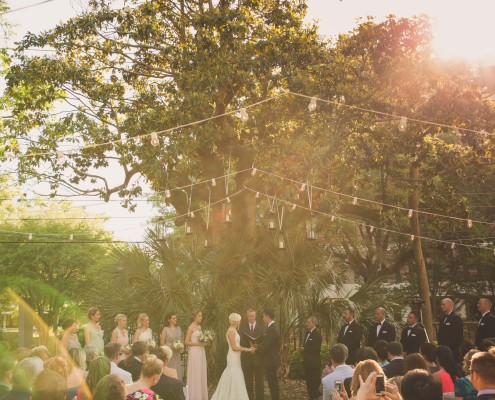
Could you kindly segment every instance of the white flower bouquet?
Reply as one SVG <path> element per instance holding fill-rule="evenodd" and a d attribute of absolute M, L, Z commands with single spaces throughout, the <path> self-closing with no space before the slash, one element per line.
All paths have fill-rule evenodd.
<path fill-rule="evenodd" d="M 173 341 L 172 346 L 173 350 L 177 351 L 181 351 L 184 350 L 184 345 L 180 339 L 177 339 Z"/>
<path fill-rule="evenodd" d="M 149 339 L 146 343 L 149 349 L 153 349 L 156 348 L 156 344 L 155 340 L 151 339 Z"/>
<path fill-rule="evenodd" d="M 200 343 L 209 344 L 214 341 L 215 337 L 214 333 L 213 332 L 209 330 L 205 330 L 205 332 L 204 330 L 198 339 Z"/>

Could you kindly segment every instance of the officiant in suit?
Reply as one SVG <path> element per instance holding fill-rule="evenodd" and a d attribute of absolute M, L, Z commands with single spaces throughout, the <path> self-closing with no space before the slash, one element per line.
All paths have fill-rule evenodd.
<path fill-rule="evenodd" d="M 322 340 L 321 334 L 316 327 L 317 321 L 314 316 L 310 316 L 306 321 L 307 332 L 303 340 L 303 344 L 300 348 L 303 354 L 303 363 L 305 370 L 305 376 L 307 388 L 310 400 L 317 400 L 319 397 L 319 388 L 321 380 L 321 366 L 320 355 Z"/>
<path fill-rule="evenodd" d="M 382 307 L 377 307 L 375 310 L 375 317 L 376 323 L 371 326 L 368 333 L 367 346 L 373 347 L 377 340 L 383 340 L 387 342 L 391 342 L 396 340 L 396 333 L 395 326 L 386 320 L 386 310 Z"/>
<path fill-rule="evenodd" d="M 274 320 L 275 314 L 272 309 L 266 309 L 263 313 L 263 321 L 266 326 L 262 340 L 256 349 L 256 353 L 261 355 L 264 373 L 267 382 L 269 387 L 271 398 L 273 400 L 280 400 L 278 379 L 277 372 L 279 365 L 280 332 Z"/>
<path fill-rule="evenodd" d="M 247 391 L 249 400 L 262 400 L 264 396 L 263 368 L 261 355 L 259 353 L 243 352 L 241 355 L 241 362 Z M 247 322 L 242 324 L 239 329 L 240 341 L 240 346 L 243 347 L 248 348 L 252 347 L 260 342 L 264 332 L 263 324 L 257 322 L 256 310 L 250 309 L 246 312 Z"/>
<path fill-rule="evenodd" d="M 360 348 L 361 339 L 363 334 L 363 328 L 355 319 L 355 310 L 349 307 L 344 310 L 343 314 L 343 318 L 346 322 L 341 328 L 338 337 L 337 342 L 343 344 L 347 347 L 348 351 L 348 357 L 345 364 L 354 364 L 357 350 Z"/>

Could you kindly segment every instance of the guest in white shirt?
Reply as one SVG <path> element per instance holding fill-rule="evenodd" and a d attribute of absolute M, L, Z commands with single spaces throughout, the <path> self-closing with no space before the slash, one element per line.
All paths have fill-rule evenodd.
<path fill-rule="evenodd" d="M 111 366 L 110 373 L 116 375 L 120 377 L 124 380 L 125 384 L 132 384 L 133 382 L 131 373 L 117 366 L 117 362 L 118 362 L 122 354 L 121 349 L 121 345 L 118 343 L 107 343 L 104 348 L 104 354 L 110 361 Z"/>
<path fill-rule="evenodd" d="M 335 381 L 339 379 L 343 383 L 345 379 L 353 376 L 354 369 L 350 366 L 345 364 L 345 359 L 346 361 L 348 355 L 348 351 L 346 346 L 342 344 L 335 344 L 330 350 L 329 358 L 334 370 L 329 374 L 322 379 L 323 393 L 323 400 L 332 400 L 332 394 L 334 387 Z"/>

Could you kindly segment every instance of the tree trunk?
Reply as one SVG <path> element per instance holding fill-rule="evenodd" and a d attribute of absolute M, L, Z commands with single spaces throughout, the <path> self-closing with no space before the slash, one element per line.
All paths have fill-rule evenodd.
<path fill-rule="evenodd" d="M 412 191 L 409 200 L 410 207 L 414 212 L 410 222 L 412 233 L 414 236 L 413 246 L 414 252 L 414 257 L 417 268 L 417 274 L 419 295 L 424 303 L 423 308 L 423 323 L 426 329 L 430 341 L 434 340 L 436 335 L 433 326 L 433 321 L 428 277 L 422 247 L 420 236 L 420 229 L 418 213 L 419 201 L 419 165 L 417 162 L 413 162 L 410 168 L 410 176 L 409 176 L 412 186 Z"/>

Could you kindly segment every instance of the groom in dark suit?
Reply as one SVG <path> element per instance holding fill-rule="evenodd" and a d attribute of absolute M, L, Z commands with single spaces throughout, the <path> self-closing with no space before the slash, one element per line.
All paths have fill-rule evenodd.
<path fill-rule="evenodd" d="M 322 340 L 321 335 L 316 327 L 317 322 L 316 317 L 312 316 L 307 319 L 306 324 L 307 331 L 303 340 L 303 344 L 300 348 L 303 354 L 303 362 L 305 370 L 305 375 L 307 388 L 310 400 L 317 400 L 319 397 L 319 388 L 321 381 L 321 366 L 320 355 Z"/>
<path fill-rule="evenodd" d="M 261 355 L 264 372 L 270 391 L 271 399 L 274 400 L 280 400 L 279 391 L 279 386 L 277 374 L 277 370 L 279 366 L 280 331 L 274 320 L 275 315 L 273 309 L 265 309 L 263 313 L 263 320 L 266 326 L 265 331 L 263 335 L 263 339 L 258 348 L 257 346 L 256 352 Z"/>
<path fill-rule="evenodd" d="M 261 354 L 254 354 L 250 352 L 243 352 L 241 355 L 241 361 L 246 387 L 248 394 L 249 400 L 262 400 L 264 396 L 263 366 Z M 248 309 L 246 314 L 247 318 L 247 322 L 242 324 L 239 329 L 240 341 L 240 346 L 247 348 L 253 347 L 263 335 L 264 331 L 263 325 L 258 323 L 256 319 L 256 311 L 252 309 Z M 254 394 L 256 391 L 256 398 Z"/>

